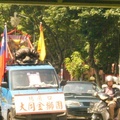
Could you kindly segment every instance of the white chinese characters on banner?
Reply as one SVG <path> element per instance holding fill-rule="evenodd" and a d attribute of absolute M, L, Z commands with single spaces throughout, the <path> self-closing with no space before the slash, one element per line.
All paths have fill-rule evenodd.
<path fill-rule="evenodd" d="M 65 112 L 66 108 L 65 106 L 64 95 L 63 93 L 59 94 L 49 94 L 33 95 L 16 95 L 15 98 L 15 104 L 16 114 L 25 114 L 32 113 L 30 114 L 40 113 L 38 114 L 42 113 L 46 113 L 45 112 L 49 113 L 56 112 Z"/>

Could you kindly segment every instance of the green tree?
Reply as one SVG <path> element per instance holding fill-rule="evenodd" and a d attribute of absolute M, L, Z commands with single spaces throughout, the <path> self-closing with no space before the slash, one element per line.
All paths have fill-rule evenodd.
<path fill-rule="evenodd" d="M 79 52 L 75 51 L 76 52 L 73 52 L 71 56 L 69 57 L 71 58 L 67 57 L 69 58 L 65 58 L 65 62 L 64 60 L 66 68 L 69 72 L 72 78 L 73 79 L 80 80 L 80 77 L 82 80 L 82 76 L 84 73 L 85 72 L 88 70 L 89 70 L 89 65 L 86 64 L 82 58 Z"/>
<path fill-rule="evenodd" d="M 92 67 L 96 69 L 97 73 L 98 73 L 101 68 L 103 69 L 105 73 L 110 73 L 110 70 L 111 64 L 117 61 L 119 56 L 118 53 L 119 43 L 119 31 L 118 22 L 120 19 L 120 8 L 82 8 L 78 6 L 55 6 L 57 7 L 51 6 L 32 6 L 12 5 L 2 4 L 0 7 L 0 13 L 1 11 L 0 18 L 1 22 L 0 29 L 1 34 L 3 32 L 4 24 L 7 20 L 8 30 L 9 31 L 14 28 L 11 26 L 10 19 L 14 14 L 14 12 L 15 12 L 27 17 L 23 17 L 17 16 L 19 17 L 21 21 L 17 28 L 20 30 L 25 32 L 31 35 L 31 41 L 36 45 L 39 38 L 39 23 L 43 21 L 43 24 L 47 54 L 46 59 L 50 62 L 57 68 L 58 72 L 60 71 L 60 68 L 63 63 L 65 58 L 70 56 L 74 51 L 79 51 L 84 61 Z M 35 41 L 34 38 L 34 33 L 35 35 Z M 96 79 L 99 81 L 99 78 Z"/>
<path fill-rule="evenodd" d="M 69 56 L 71 53 L 72 52 L 76 50 L 76 44 L 79 43 L 80 37 L 77 30 L 78 29 L 77 26 L 74 25 L 73 19 L 76 19 L 74 18 L 79 17 L 75 15 L 76 10 L 72 10 L 68 7 L 64 7 L 58 6 L 60 7 L 54 7 L 52 6 L 48 8 L 50 9 L 46 9 L 44 13 L 45 13 L 42 20 L 45 26 L 45 30 L 46 42 L 48 47 L 47 48 L 48 55 L 47 57 L 51 62 L 52 63 L 58 67 L 55 67 L 59 70 L 64 61 L 65 57 Z"/>
<path fill-rule="evenodd" d="M 89 43 L 88 55 L 89 57 L 88 62 L 90 66 L 94 68 L 96 72 L 95 71 L 96 75 L 97 82 L 100 86 L 100 83 L 99 70 L 101 66 L 99 66 L 99 64 L 104 65 L 105 62 L 107 64 L 108 58 L 106 58 L 104 59 L 104 63 L 103 61 L 96 62 L 96 60 L 100 58 L 99 56 L 98 47 L 100 51 L 104 51 L 104 55 L 106 56 L 108 52 L 103 50 L 105 48 L 101 47 L 100 48 L 100 43 L 102 46 L 104 42 L 109 38 L 109 40 L 114 40 L 114 36 L 113 35 L 114 33 L 111 32 L 111 30 L 115 27 L 118 22 L 119 16 L 119 10 L 114 9 L 90 8 L 82 8 L 80 15 L 79 13 L 80 19 L 79 18 L 80 24 L 80 32 L 84 40 Z M 108 42 L 106 46 L 113 47 L 112 51 L 112 54 L 113 54 L 114 51 L 114 54 L 117 55 L 115 52 L 116 50 L 116 53 L 118 49 L 113 50 L 115 47 L 113 45 L 113 41 L 110 42 L 109 44 Z M 106 13 L 110 12 L 109 13 L 113 12 L 112 16 L 109 16 L 111 15 Z M 117 57 L 112 58 L 112 55 L 110 57 L 115 60 L 116 58 Z M 103 57 L 101 55 L 101 59 L 102 59 L 105 57 Z M 109 45 L 112 44 L 112 46 Z M 112 35 L 110 34 L 112 33 Z"/>

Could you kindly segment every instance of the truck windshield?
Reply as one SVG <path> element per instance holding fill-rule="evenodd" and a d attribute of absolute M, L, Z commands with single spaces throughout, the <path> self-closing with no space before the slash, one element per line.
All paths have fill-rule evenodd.
<path fill-rule="evenodd" d="M 38 87 L 42 88 L 55 87 L 59 86 L 58 85 L 57 80 L 57 77 L 54 71 L 55 70 L 46 69 L 48 70 L 44 69 L 46 70 L 22 70 L 12 71 L 11 73 L 12 89 L 23 89 L 36 88 L 40 88 Z"/>

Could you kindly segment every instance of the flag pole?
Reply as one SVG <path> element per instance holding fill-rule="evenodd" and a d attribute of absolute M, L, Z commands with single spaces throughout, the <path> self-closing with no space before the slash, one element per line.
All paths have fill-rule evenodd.
<path fill-rule="evenodd" d="M 4 37 L 6 38 L 4 38 L 6 41 L 6 55 L 5 55 L 8 60 L 8 51 L 7 47 L 8 49 L 7 39 L 8 41 L 7 36 L 7 23 L 5 23 L 5 24 L 4 28 L 5 26 L 4 31 Z"/>

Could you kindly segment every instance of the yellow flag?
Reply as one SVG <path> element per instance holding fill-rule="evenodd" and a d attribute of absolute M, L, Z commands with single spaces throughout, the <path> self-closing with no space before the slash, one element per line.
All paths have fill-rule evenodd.
<path fill-rule="evenodd" d="M 39 38 L 37 50 L 40 56 L 39 57 L 40 60 L 43 61 L 44 61 L 46 55 L 46 51 L 44 39 L 44 35 L 42 27 L 42 23 L 40 23 L 40 37 Z"/>

